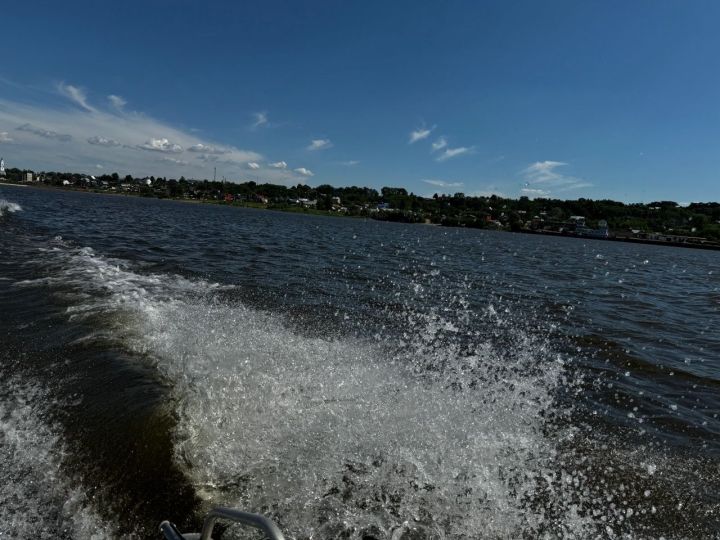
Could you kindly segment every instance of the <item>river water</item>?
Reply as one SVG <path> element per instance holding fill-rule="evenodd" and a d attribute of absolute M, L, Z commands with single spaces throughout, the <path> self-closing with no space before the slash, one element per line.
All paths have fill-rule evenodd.
<path fill-rule="evenodd" d="M 205 511 L 215 504 L 269 514 L 291 538 L 441 539 L 472 538 L 720 538 L 720 252 L 323 217 L 128 197 L 0 186 L 0 538 L 156 538 L 159 521 L 169 518 L 185 530 L 198 530 Z M 241 537 L 232 527 L 222 537 Z"/>

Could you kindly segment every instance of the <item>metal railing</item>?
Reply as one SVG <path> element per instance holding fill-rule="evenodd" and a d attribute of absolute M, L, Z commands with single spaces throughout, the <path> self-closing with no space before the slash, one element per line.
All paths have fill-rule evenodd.
<path fill-rule="evenodd" d="M 221 519 L 236 522 L 251 527 L 255 528 L 263 532 L 269 540 L 284 540 L 284 535 L 275 523 L 262 515 L 250 513 L 228 508 L 218 507 L 210 511 L 204 521 L 201 534 L 194 533 L 182 535 L 173 524 L 167 521 L 163 521 L 160 526 L 160 530 L 163 534 L 166 540 L 188 540 L 192 539 L 211 540 L 212 532 L 216 522 Z"/>

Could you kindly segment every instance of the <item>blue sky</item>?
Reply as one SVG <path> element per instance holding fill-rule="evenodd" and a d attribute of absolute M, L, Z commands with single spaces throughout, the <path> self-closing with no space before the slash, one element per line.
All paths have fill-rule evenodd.
<path fill-rule="evenodd" d="M 668 199 L 684 202 L 720 199 L 720 31 L 720 3 L 712 1 L 644 1 L 292 2 L 288 1 L 204 2 L 146 0 L 142 2 L 10 2 L 0 10 L 0 33 L 6 53 L 0 59 L 0 152 L 9 167 L 212 179 L 213 167 L 227 179 L 337 185 L 402 186 L 418 194 L 450 193 L 607 198 L 629 201 Z"/>

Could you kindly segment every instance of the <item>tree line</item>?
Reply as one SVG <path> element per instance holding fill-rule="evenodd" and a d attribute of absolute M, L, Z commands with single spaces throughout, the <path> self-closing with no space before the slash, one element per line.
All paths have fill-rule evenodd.
<path fill-rule="evenodd" d="M 303 184 L 288 186 L 250 181 L 240 183 L 204 180 L 172 179 L 160 177 L 137 178 L 130 175 L 122 177 L 115 173 L 92 177 L 76 173 L 42 172 L 37 175 L 45 184 L 80 189 L 126 191 L 149 197 L 208 200 L 229 204 L 259 204 L 268 208 L 327 212 L 406 222 L 426 222 L 443 225 L 483 228 L 500 227 L 516 230 L 531 227 L 535 224 L 561 224 L 573 216 L 583 216 L 591 228 L 604 219 L 612 231 L 628 230 L 669 233 L 703 237 L 716 240 L 720 239 L 720 202 L 693 203 L 683 206 L 673 201 L 656 201 L 648 203 L 625 203 L 606 199 L 600 200 L 581 198 L 573 200 L 522 197 L 515 199 L 496 196 L 467 196 L 460 192 L 452 194 L 438 193 L 431 197 L 419 196 L 401 187 L 384 187 L 380 189 L 354 186 L 340 187 L 324 184 L 314 187 Z M 7 169 L 6 180 L 22 182 L 26 171 L 18 169 Z"/>

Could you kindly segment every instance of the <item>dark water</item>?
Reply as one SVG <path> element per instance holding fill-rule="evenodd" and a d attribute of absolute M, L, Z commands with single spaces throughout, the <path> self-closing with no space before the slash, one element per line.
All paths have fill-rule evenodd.
<path fill-rule="evenodd" d="M 186 529 L 197 528 L 208 506 L 223 505 L 270 514 L 292 538 L 720 538 L 720 253 L 682 249 L 318 217 L 171 202 L 0 186 L 0 538 L 155 538 L 159 520 L 171 519 Z"/>

